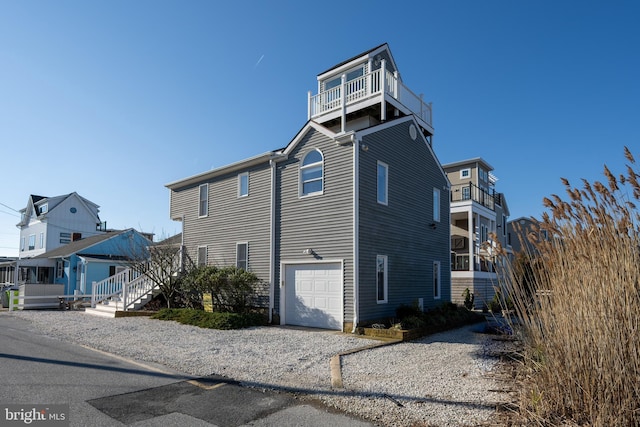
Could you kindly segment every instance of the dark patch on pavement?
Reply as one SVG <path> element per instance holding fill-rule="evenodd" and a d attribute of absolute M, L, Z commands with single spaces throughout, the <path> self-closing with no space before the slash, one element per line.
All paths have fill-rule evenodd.
<path fill-rule="evenodd" d="M 135 392 L 94 399 L 87 402 L 92 406 L 124 424 L 129 424 L 172 413 L 182 413 L 221 427 L 236 427 L 264 417 L 295 404 L 295 400 L 290 396 L 273 392 L 265 392 L 242 387 L 236 382 L 220 376 L 208 376 Z"/>

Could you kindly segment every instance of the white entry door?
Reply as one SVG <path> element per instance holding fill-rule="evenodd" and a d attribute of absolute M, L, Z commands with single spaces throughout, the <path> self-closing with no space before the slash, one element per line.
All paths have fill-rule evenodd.
<path fill-rule="evenodd" d="M 341 263 L 313 263 L 309 264 L 293 264 L 285 266 L 285 324 L 329 329 L 341 330 L 343 322 L 343 276 Z"/>

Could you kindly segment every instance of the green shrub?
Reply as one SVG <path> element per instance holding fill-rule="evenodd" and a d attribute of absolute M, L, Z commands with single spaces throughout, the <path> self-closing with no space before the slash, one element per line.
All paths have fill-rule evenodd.
<path fill-rule="evenodd" d="M 413 329 L 422 328 L 426 326 L 426 323 L 423 317 L 424 316 L 407 316 L 401 321 L 402 329 Z"/>
<path fill-rule="evenodd" d="M 251 312 L 240 313 L 220 312 L 206 312 L 201 310 L 189 309 L 162 309 L 150 318 L 161 320 L 169 320 L 176 321 L 180 323 L 210 329 L 219 329 L 223 330 L 238 329 L 255 326 L 262 326 L 267 324 L 267 319 L 263 314 Z"/>
<path fill-rule="evenodd" d="M 202 298 L 202 293 L 209 293 L 212 297 L 212 305 L 216 311 L 242 313 L 249 312 L 257 300 L 257 292 L 256 287 L 260 282 L 256 274 L 234 266 L 223 267 L 211 266 L 201 266 L 190 271 L 183 280 L 183 293 L 188 294 L 195 294 Z"/>
<path fill-rule="evenodd" d="M 404 319 L 408 317 L 420 317 L 424 314 L 423 312 L 416 303 L 410 306 L 405 304 L 400 305 L 396 309 L 396 317 L 400 319 Z"/>
<path fill-rule="evenodd" d="M 474 302 L 474 298 L 475 298 L 474 294 L 470 292 L 469 288 L 466 288 L 462 295 L 464 298 L 463 304 L 466 309 L 471 310 L 473 309 Z"/>

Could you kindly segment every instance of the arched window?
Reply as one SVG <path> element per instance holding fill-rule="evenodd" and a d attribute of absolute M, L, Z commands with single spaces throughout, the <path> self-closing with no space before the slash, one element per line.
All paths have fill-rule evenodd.
<path fill-rule="evenodd" d="M 305 196 L 313 194 L 321 194 L 323 191 L 323 155 L 319 150 L 315 149 L 305 155 L 302 161 L 300 169 L 300 195 Z"/>

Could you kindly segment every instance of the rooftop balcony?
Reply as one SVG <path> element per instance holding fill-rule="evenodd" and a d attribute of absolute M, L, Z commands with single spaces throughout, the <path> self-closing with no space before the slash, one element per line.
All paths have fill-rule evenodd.
<path fill-rule="evenodd" d="M 466 184 L 451 186 L 451 202 L 470 201 L 476 202 L 494 211 L 496 202 L 500 203 L 499 194 L 496 194 L 492 191 L 490 192 L 471 183 Z"/>
<path fill-rule="evenodd" d="M 345 117 L 349 114 L 376 105 L 380 105 L 380 120 L 384 122 L 387 118 L 387 105 L 405 115 L 414 114 L 419 124 L 429 135 L 433 135 L 432 118 L 432 104 L 424 102 L 423 95 L 417 95 L 402 83 L 397 73 L 393 73 L 387 70 L 383 59 L 381 68 L 347 81 L 347 74 L 342 74 L 342 83 L 323 92 L 313 95 L 309 91 L 308 100 L 308 118 L 323 123 L 341 117 Z"/>

